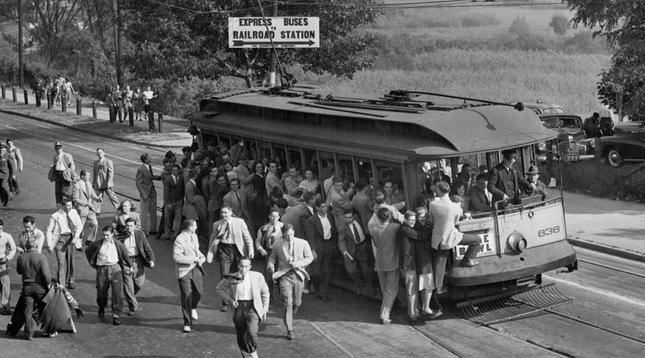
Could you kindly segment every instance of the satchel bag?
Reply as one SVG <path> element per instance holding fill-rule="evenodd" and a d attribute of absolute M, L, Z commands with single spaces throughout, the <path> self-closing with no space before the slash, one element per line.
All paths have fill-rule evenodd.
<path fill-rule="evenodd" d="M 53 165 L 51 165 L 49 170 L 48 177 L 49 181 L 52 182 L 56 181 L 55 166 Z"/>
<path fill-rule="evenodd" d="M 458 245 L 458 243 L 462 240 L 463 236 L 463 232 L 462 234 L 455 226 L 448 235 L 444 238 L 442 238 L 440 246 L 441 251 L 442 250 L 449 250 L 453 248 Z"/>

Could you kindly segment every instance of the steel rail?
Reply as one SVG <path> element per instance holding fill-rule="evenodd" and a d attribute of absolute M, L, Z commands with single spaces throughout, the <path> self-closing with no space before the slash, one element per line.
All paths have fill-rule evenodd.
<path fill-rule="evenodd" d="M 625 270 L 607 265 L 583 259 L 578 258 L 578 261 L 597 266 L 601 267 L 615 271 L 632 275 L 641 278 L 645 278 L 645 275 L 638 273 L 630 271 Z"/>

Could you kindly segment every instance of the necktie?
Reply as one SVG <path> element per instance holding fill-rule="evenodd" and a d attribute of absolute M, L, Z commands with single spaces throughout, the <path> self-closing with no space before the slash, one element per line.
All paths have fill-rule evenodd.
<path fill-rule="evenodd" d="M 289 259 L 292 260 L 293 260 L 292 246 L 292 242 L 288 242 L 288 249 Z"/>
<path fill-rule="evenodd" d="M 148 165 L 148 167 L 150 171 L 151 175 L 153 175 L 153 173 L 151 165 Z"/>
<path fill-rule="evenodd" d="M 235 192 L 236 200 L 237 198 L 237 203 L 240 209 L 241 209 L 242 205 L 240 197 L 238 192 Z"/>
<path fill-rule="evenodd" d="M 490 206 L 491 205 L 488 192 L 486 191 L 484 192 L 485 202 L 487 206 Z"/>
<path fill-rule="evenodd" d="M 275 231 L 275 228 L 272 224 L 269 229 L 267 231 L 267 236 L 265 242 L 265 247 L 270 247 L 273 243 L 273 238 L 272 236 Z"/>
<path fill-rule="evenodd" d="M 354 233 L 355 240 L 356 244 L 360 244 L 361 240 L 362 242 L 360 235 L 356 226 L 356 223 L 353 223 L 352 225 Z"/>
<path fill-rule="evenodd" d="M 73 227 L 73 223 L 69 215 L 69 211 L 66 215 L 66 217 L 69 229 L 70 229 L 70 232 L 73 236 L 74 229 Z"/>
<path fill-rule="evenodd" d="M 173 174 L 172 178 L 173 177 L 174 184 L 176 185 L 177 183 L 177 179 Z"/>
<path fill-rule="evenodd" d="M 230 224 L 227 222 L 225 230 L 225 235 L 224 235 L 226 239 L 226 241 L 230 242 L 229 237 L 230 239 Z"/>

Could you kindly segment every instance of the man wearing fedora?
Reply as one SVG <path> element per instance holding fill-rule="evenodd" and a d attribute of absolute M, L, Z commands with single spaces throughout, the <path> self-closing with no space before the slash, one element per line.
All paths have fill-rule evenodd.
<path fill-rule="evenodd" d="M 62 190 L 65 183 L 64 173 L 66 169 L 71 169 L 72 172 L 75 172 L 75 164 L 72 155 L 63 151 L 63 146 L 60 142 L 56 142 L 54 146 L 56 153 L 53 159 L 53 164 L 50 173 L 50 181 L 55 181 L 55 195 L 57 207 L 63 202 L 63 194 Z"/>
<path fill-rule="evenodd" d="M 541 181 L 539 179 L 539 169 L 532 162 L 531 165 L 526 173 L 528 182 L 534 184 L 536 189 L 527 191 L 527 194 L 532 195 L 541 195 L 543 201 L 548 199 L 548 194 L 546 189 L 546 185 Z"/>
<path fill-rule="evenodd" d="M 2 202 L 2 206 L 7 206 L 12 199 L 13 195 L 10 189 L 9 184 L 9 180 L 16 180 L 15 174 L 16 170 L 16 164 L 13 158 L 7 149 L 7 145 L 3 143 L 0 143 L 0 188 L 1 186 L 0 197 Z"/>

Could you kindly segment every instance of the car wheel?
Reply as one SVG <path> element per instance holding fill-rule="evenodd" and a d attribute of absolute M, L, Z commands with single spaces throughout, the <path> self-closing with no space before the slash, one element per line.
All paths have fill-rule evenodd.
<path fill-rule="evenodd" d="M 608 164 L 614 167 L 619 167 L 622 163 L 622 157 L 620 153 L 617 148 L 612 148 L 607 152 L 607 156 L 606 156 Z"/>

